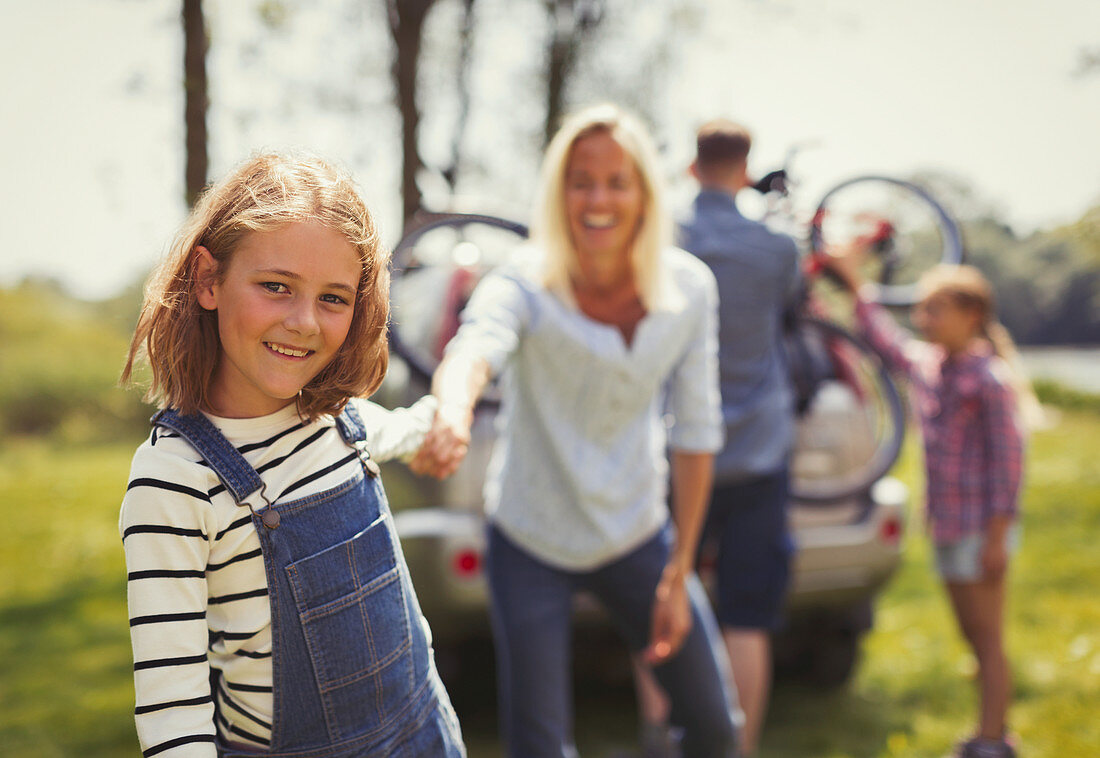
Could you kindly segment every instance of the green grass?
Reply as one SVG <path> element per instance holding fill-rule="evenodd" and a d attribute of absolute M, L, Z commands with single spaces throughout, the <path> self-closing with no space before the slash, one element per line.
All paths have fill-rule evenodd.
<path fill-rule="evenodd" d="M 1010 577 L 1007 642 L 1016 680 L 1010 727 L 1020 736 L 1021 754 L 1035 758 L 1091 755 L 1100 743 L 1100 603 L 1100 554 L 1094 541 L 1100 533 L 1100 470 L 1092 443 L 1100 437 L 1100 414 L 1091 411 L 1064 414 L 1057 427 L 1033 435 L 1024 501 L 1023 543 Z M 877 605 L 875 630 L 865 639 L 861 668 L 847 689 L 822 696 L 791 685 L 777 687 L 761 752 L 770 757 L 881 758 L 888 756 L 934 757 L 948 753 L 953 743 L 972 729 L 978 704 L 971 677 L 975 666 L 956 628 L 945 597 L 932 571 L 928 543 L 915 512 L 901 569 Z M 919 487 L 918 461 L 911 444 L 898 472 L 911 486 Z"/>
<path fill-rule="evenodd" d="M 1037 398 L 1043 403 L 1065 409 L 1100 411 L 1100 394 L 1093 393 L 1073 388 L 1062 383 L 1047 379 L 1037 379 L 1032 382 Z"/>
<path fill-rule="evenodd" d="M 0 587 L 0 754 L 15 756 L 123 756 L 137 753 L 132 721 L 133 694 L 125 594 L 125 573 L 117 525 L 119 504 L 125 485 L 132 449 L 130 445 L 63 449 L 40 441 L 15 441 L 0 451 L 0 513 L 5 527 L 0 531 L 0 574 L 8 578 Z"/>
<path fill-rule="evenodd" d="M 32 440 L 8 440 L 0 450 L 0 604 L 0 755 L 24 758 L 133 756 L 137 754 L 122 552 L 117 530 L 117 513 L 132 451 L 130 444 L 77 447 Z M 1100 413 L 1066 409 L 1057 427 L 1037 433 L 1032 441 L 1025 498 L 1024 543 L 1011 575 L 1008 644 L 1016 675 L 1012 727 L 1020 736 L 1024 757 L 1045 758 L 1092 755 L 1100 739 L 1100 565 L 1100 468 L 1093 445 L 1100 437 Z M 950 617 L 945 598 L 931 572 L 927 543 L 914 516 L 902 567 L 878 604 L 875 630 L 865 639 L 863 664 L 847 689 L 824 693 L 783 682 L 777 686 L 761 753 L 767 758 L 869 758 L 942 756 L 971 726 L 977 703 L 971 683 L 972 663 Z M 577 718 L 581 753 L 601 757 L 633 731 L 634 711 L 628 693 L 580 699 Z M 497 754 L 492 713 L 471 713 L 468 728 L 474 758 Z M 911 445 L 899 472 L 919 492 L 916 456 Z"/>

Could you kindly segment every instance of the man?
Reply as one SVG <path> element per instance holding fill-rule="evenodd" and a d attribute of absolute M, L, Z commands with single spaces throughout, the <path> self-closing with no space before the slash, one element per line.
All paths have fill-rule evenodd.
<path fill-rule="evenodd" d="M 717 277 L 720 303 L 719 361 L 726 442 L 715 462 L 715 481 L 704 539 L 717 542 L 717 583 L 716 608 L 745 719 L 741 745 L 746 757 L 755 754 L 767 704 L 771 680 L 771 631 L 778 627 L 788 583 L 792 545 L 787 528 L 788 464 L 794 433 L 794 399 L 781 346 L 783 313 L 797 295 L 801 280 L 795 241 L 741 215 L 734 196 L 751 183 L 746 172 L 752 137 L 745 128 L 730 121 L 718 120 L 705 124 L 697 133 L 697 156 L 690 169 L 701 188 L 681 229 L 681 245 L 704 261 Z"/>

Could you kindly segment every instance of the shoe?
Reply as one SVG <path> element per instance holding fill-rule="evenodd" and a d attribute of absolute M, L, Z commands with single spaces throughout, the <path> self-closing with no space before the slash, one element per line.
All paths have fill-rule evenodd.
<path fill-rule="evenodd" d="M 959 758 L 1016 758 L 1016 752 L 1013 746 L 1006 740 L 991 740 L 979 737 L 975 737 L 960 745 L 955 755 Z"/>

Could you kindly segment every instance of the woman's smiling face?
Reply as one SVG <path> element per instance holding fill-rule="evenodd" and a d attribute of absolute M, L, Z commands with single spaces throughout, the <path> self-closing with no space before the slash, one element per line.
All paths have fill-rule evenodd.
<path fill-rule="evenodd" d="M 642 219 L 645 200 L 645 191 L 633 158 L 625 151 L 608 131 L 601 131 L 579 138 L 571 149 L 565 172 L 565 206 L 571 237 L 583 273 L 590 266 L 600 267 L 629 265 L 631 250 Z"/>
<path fill-rule="evenodd" d="M 212 412 L 229 417 L 255 417 L 270 414 L 292 402 L 302 388 L 326 367 L 344 342 L 352 320 L 361 268 L 357 249 L 342 234 L 315 221 L 293 222 L 275 230 L 247 233 L 231 256 L 222 278 L 198 290 L 200 306 L 217 311 L 220 353 L 209 395 Z M 215 264 L 207 251 L 200 248 L 199 276 Z"/>

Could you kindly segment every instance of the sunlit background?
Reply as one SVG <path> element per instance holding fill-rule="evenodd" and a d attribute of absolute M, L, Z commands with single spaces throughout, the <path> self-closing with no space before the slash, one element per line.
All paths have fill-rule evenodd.
<path fill-rule="evenodd" d="M 356 175 L 390 245 L 402 237 L 402 122 L 392 70 L 396 49 L 386 9 L 428 4 L 417 76 L 421 205 L 526 217 L 548 122 L 548 52 L 555 35 L 576 47 L 561 99 L 564 111 L 597 100 L 615 100 L 638 112 L 656 134 L 675 204 L 687 204 L 695 188 L 686 174 L 696 126 L 717 115 L 742 121 L 756 133 L 750 168 L 757 175 L 779 167 L 795 147 L 796 221 L 807 216 L 826 187 L 866 171 L 921 181 L 959 220 L 970 258 L 996 285 L 1000 317 L 1016 337 L 1048 416 L 1031 438 L 1023 506 L 1024 541 L 1011 577 L 1008 643 L 1016 673 L 1012 724 L 1026 757 L 1091 756 L 1100 740 L 1100 551 L 1100 473 L 1095 454 L 1100 418 L 1100 1 L 1088 0 L 318 0 L 207 0 L 210 179 L 260 148 L 307 147 L 342 162 Z M 0 756 L 110 758 L 136 755 L 133 678 L 118 511 L 134 447 L 147 433 L 151 408 L 116 383 L 141 299 L 140 284 L 186 215 L 182 0 L 0 0 L 0 577 Z M 937 758 L 965 733 L 976 706 L 967 676 L 974 669 L 932 572 L 928 542 L 920 532 L 922 475 L 917 440 L 911 435 L 892 473 L 914 493 L 898 571 L 876 600 L 873 626 L 842 673 L 847 685 L 830 691 L 778 678 L 761 749 L 768 758 Z M 603 677 L 627 659 L 578 639 L 578 671 L 592 680 L 578 686 L 577 745 L 585 756 L 623 758 L 637 741 L 636 709 L 628 677 Z M 448 651 L 473 678 L 447 672 L 472 758 L 500 755 L 488 637 L 472 651 Z M 738 200 L 749 213 L 760 212 L 761 199 L 746 191 Z M 391 501 L 400 506 L 400 480 L 386 473 Z M 400 385 L 402 361 L 394 356 L 389 377 Z"/>
<path fill-rule="evenodd" d="M 976 0 L 912 0 L 903 2 L 779 0 L 605 0 L 601 21 L 582 39 L 564 97 L 568 107 L 606 98 L 625 103 L 647 118 L 663 147 L 667 173 L 681 203 L 692 189 L 684 174 L 697 124 L 718 114 L 740 120 L 756 132 L 752 169 L 761 173 L 780 164 L 790 147 L 805 145 L 794 164 L 805 206 L 834 181 L 854 173 L 935 174 L 963 188 L 1021 234 L 1074 221 L 1100 200 L 1100 64 L 1100 2 L 1077 0 L 980 2 Z M 166 0 L 0 0 L 0 120 L 3 223 L 0 227 L 0 284 L 13 284 L 28 275 L 57 279 L 74 294 L 96 298 L 112 295 L 144 275 L 184 216 L 182 42 L 179 3 Z M 205 3 L 209 40 L 211 177 L 259 147 L 306 146 L 347 163 L 361 182 L 391 244 L 400 235 L 400 125 L 390 73 L 393 48 L 382 0 L 320 0 L 310 3 L 216 0 Z M 428 168 L 419 179 L 426 204 L 435 209 L 454 204 L 524 216 L 533 184 L 545 120 L 545 54 L 550 22 L 542 0 L 478 0 L 474 6 L 468 121 L 459 147 L 458 200 L 436 171 L 450 163 L 459 105 L 456 80 L 462 0 L 437 0 L 426 21 L 420 76 L 421 154 Z"/>

